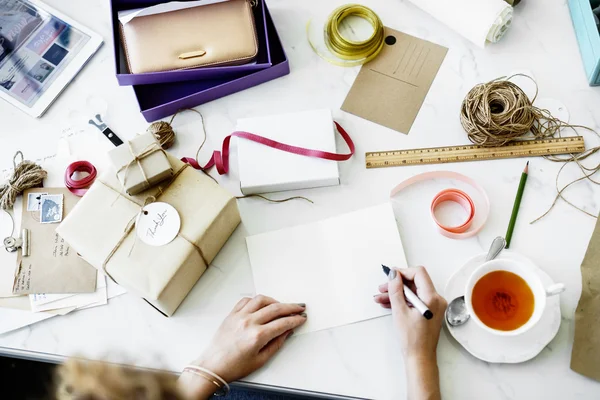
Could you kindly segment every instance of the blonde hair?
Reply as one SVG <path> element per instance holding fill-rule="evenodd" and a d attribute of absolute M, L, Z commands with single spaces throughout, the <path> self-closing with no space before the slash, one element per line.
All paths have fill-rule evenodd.
<path fill-rule="evenodd" d="M 57 400 L 183 400 L 176 387 L 176 377 L 169 374 L 136 369 L 99 362 L 75 360 L 69 360 L 57 368 L 56 375 L 56 385 L 55 394 Z"/>

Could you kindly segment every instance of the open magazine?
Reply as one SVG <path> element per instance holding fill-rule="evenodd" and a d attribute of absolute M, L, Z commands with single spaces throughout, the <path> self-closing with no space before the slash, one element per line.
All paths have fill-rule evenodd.
<path fill-rule="evenodd" d="M 29 114 L 37 117 L 41 115 L 103 43 L 100 36 L 37 0 L 0 0 L 0 97 Z"/>

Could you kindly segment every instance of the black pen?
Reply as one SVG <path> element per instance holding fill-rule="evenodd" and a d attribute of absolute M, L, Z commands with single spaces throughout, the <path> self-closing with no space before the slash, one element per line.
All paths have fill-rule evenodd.
<path fill-rule="evenodd" d="M 417 310 L 428 320 L 432 319 L 433 314 L 422 300 L 406 285 L 403 285 L 404 290 L 404 294 L 406 298 L 413 306 Z M 389 277 L 391 269 L 384 265 L 382 265 L 383 272 Z"/>

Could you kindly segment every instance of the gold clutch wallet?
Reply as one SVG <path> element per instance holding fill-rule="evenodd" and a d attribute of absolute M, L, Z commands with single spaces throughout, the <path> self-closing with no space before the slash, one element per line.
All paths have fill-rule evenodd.
<path fill-rule="evenodd" d="M 222 2 L 156 14 L 137 17 L 125 24 L 120 25 L 124 50 L 129 70 L 133 74 L 215 66 L 238 65 L 249 63 L 255 59 L 258 52 L 258 42 L 251 0 L 229 0 Z"/>

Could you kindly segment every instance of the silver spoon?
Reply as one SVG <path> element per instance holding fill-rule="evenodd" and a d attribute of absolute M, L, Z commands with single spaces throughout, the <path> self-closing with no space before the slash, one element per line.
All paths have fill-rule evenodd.
<path fill-rule="evenodd" d="M 452 300 L 446 310 L 445 315 L 447 322 L 452 326 L 459 326 L 464 324 L 469 320 L 470 316 L 467 311 L 465 303 L 465 298 L 464 295 Z M 502 237 L 496 237 L 493 241 L 485 259 L 486 262 L 495 259 L 506 246 L 506 240 Z"/>

